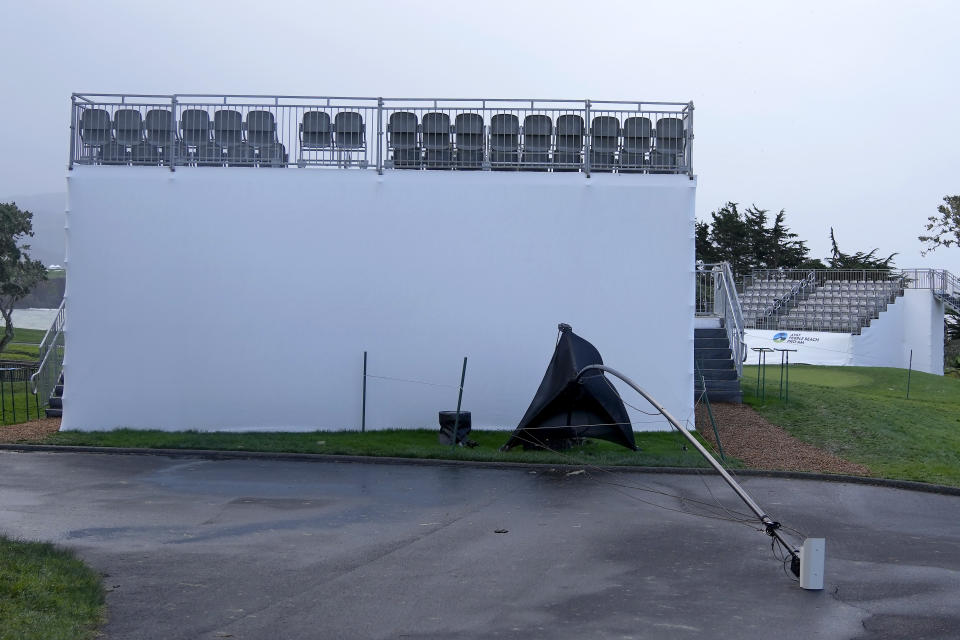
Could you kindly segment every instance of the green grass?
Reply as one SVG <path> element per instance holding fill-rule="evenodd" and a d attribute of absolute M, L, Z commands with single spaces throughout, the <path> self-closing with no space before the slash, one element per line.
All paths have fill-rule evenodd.
<path fill-rule="evenodd" d="M 38 347 L 46 331 L 40 330 L 15 328 L 14 333 L 14 337 L 0 355 L 0 360 L 36 361 L 38 358 Z"/>
<path fill-rule="evenodd" d="M 99 576 L 87 567 L 69 551 L 61 550 L 47 543 L 15 541 L 0 535 L 0 640 L 85 640 L 95 637 L 97 627 L 103 619 L 104 594 Z"/>
<path fill-rule="evenodd" d="M 757 366 L 744 367 L 742 382 L 744 400 L 772 422 L 783 427 L 795 437 L 847 459 L 867 465 L 877 476 L 960 486 L 960 380 L 913 371 L 911 378 L 910 399 L 906 398 L 907 371 L 902 369 L 862 367 L 829 367 L 794 365 L 790 369 L 789 405 L 778 399 L 779 366 L 768 366 L 766 370 L 766 398 L 764 402 L 756 396 Z"/>
<path fill-rule="evenodd" d="M 32 420 L 37 419 L 43 412 L 45 402 L 31 393 L 29 382 L 4 382 L 2 386 L 2 396 L 0 396 L 0 426 L 25 422 L 28 418 Z"/>
<path fill-rule="evenodd" d="M 681 435 L 668 432 L 644 432 L 634 434 L 641 451 L 633 452 L 618 445 L 598 440 L 588 440 L 585 445 L 566 452 L 524 451 L 518 448 L 506 453 L 497 450 L 509 437 L 510 431 L 474 430 L 469 436 L 480 444 L 475 448 L 452 448 L 437 443 L 437 432 L 433 430 L 385 430 L 362 432 L 352 431 L 332 431 L 301 433 L 281 433 L 259 432 L 235 433 L 186 431 L 182 432 L 148 431 L 123 429 L 114 431 L 94 432 L 65 431 L 52 434 L 44 440 L 45 444 L 122 447 L 311 453 L 486 461 L 527 462 L 549 464 L 573 464 L 704 467 L 708 464 L 693 448 L 683 451 Z M 729 466 L 739 466 L 738 462 L 728 458 Z"/>

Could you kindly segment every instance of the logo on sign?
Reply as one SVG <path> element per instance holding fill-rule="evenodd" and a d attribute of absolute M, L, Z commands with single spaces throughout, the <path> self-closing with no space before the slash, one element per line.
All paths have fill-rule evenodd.
<path fill-rule="evenodd" d="M 786 341 L 789 335 L 785 332 L 777 332 L 773 337 L 773 341 L 777 343 L 781 343 Z"/>

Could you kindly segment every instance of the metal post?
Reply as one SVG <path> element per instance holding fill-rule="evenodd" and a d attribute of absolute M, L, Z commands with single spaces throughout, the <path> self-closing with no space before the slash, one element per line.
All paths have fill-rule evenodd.
<path fill-rule="evenodd" d="M 910 355 L 908 369 L 908 378 L 907 383 L 906 398 L 909 399 L 910 395 L 910 387 L 912 368 L 912 348 L 910 351 Z"/>
<path fill-rule="evenodd" d="M 70 134 L 69 151 L 68 170 L 72 170 L 73 168 L 76 145 L 76 129 L 77 115 L 76 94 L 71 95 L 71 111 Z"/>
<path fill-rule="evenodd" d="M 740 498 L 755 514 L 764 526 L 767 534 L 781 542 L 793 558 L 798 558 L 798 553 L 794 548 L 783 536 L 780 531 L 780 524 L 773 521 L 702 445 L 661 405 L 643 389 L 623 374 L 605 365 L 588 365 L 578 372 L 578 378 L 590 370 L 600 370 L 615 376 L 627 384 L 643 397 L 680 432 L 720 475 Z"/>
<path fill-rule="evenodd" d="M 784 361 L 785 351 L 781 351 L 780 377 L 780 384 L 778 392 L 778 399 L 782 399 L 783 395 L 784 369 Z"/>
<path fill-rule="evenodd" d="M 365 432 L 366 407 L 367 385 L 367 351 L 364 351 L 363 356 L 363 369 L 362 392 L 362 406 L 361 427 L 361 431 Z"/>
<path fill-rule="evenodd" d="M 170 171 L 175 172 L 176 157 L 177 145 L 173 143 L 176 139 L 176 135 L 171 138 L 170 165 Z M 175 123 L 177 117 L 176 113 L 177 101 L 176 95 L 175 94 L 171 96 L 171 118 Z"/>
<path fill-rule="evenodd" d="M 587 178 L 590 178 L 591 163 L 590 162 L 590 151 L 592 142 L 591 129 L 591 103 L 589 99 L 585 101 L 586 130 L 584 152 L 584 171 Z"/>
<path fill-rule="evenodd" d="M 461 408 L 463 391 L 467 361 L 466 355 L 463 360 L 460 384 L 459 387 L 457 407 L 455 417 L 455 421 L 453 427 L 453 431 L 451 439 L 451 448 L 456 447 L 457 443 L 458 430 L 459 426 L 459 420 Z"/>
<path fill-rule="evenodd" d="M 686 142 L 686 150 L 687 170 L 688 176 L 693 177 L 692 160 L 692 142 L 694 137 L 693 126 L 694 105 L 691 100 L 689 103 L 689 122 L 686 134 L 687 139 Z"/>
<path fill-rule="evenodd" d="M 377 171 L 379 175 L 383 175 L 383 162 L 382 158 L 383 138 L 383 128 L 382 124 L 383 106 L 383 97 L 378 98 L 377 119 L 377 157 L 376 161 L 377 165 Z"/>

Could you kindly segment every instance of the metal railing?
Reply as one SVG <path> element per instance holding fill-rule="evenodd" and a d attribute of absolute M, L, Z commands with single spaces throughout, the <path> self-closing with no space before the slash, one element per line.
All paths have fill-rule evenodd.
<path fill-rule="evenodd" d="M 693 103 L 572 100 L 394 98 L 176 94 L 164 95 L 78 93 L 72 95 L 70 164 L 159 166 L 174 170 L 178 166 L 293 167 L 430 170 L 527 170 L 534 171 L 692 174 Z"/>
<path fill-rule="evenodd" d="M 801 301 L 806 300 L 817 286 L 816 271 L 810 271 L 807 276 L 797 282 L 787 294 L 775 300 L 771 306 L 763 311 L 754 321 L 754 328 L 777 329 L 780 317 L 787 314 L 792 309 L 797 307 Z"/>
<path fill-rule="evenodd" d="M 55 387 L 58 383 L 63 364 L 64 344 L 65 300 L 59 306 L 58 311 L 52 324 L 43 337 L 38 349 L 39 364 L 36 371 L 30 378 L 31 389 L 33 394 L 38 397 L 38 402 L 47 403 Z"/>
<path fill-rule="evenodd" d="M 732 271 L 728 262 L 711 264 L 698 263 L 696 269 L 696 287 L 695 314 L 699 317 L 715 317 L 720 319 L 728 338 L 738 378 L 742 375 L 742 365 L 746 355 L 746 344 L 744 340 L 744 319 Z"/>

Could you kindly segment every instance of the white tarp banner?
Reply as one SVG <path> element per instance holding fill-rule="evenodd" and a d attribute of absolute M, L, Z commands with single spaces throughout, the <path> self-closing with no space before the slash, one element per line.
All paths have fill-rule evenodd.
<path fill-rule="evenodd" d="M 749 329 L 744 332 L 748 350 L 747 364 L 757 364 L 758 353 L 751 350 L 755 348 L 786 349 L 797 350 L 789 354 L 790 362 L 823 365 L 853 365 L 853 335 L 842 333 L 784 330 L 759 330 Z M 767 363 L 779 362 L 781 357 L 780 352 L 766 354 Z"/>

